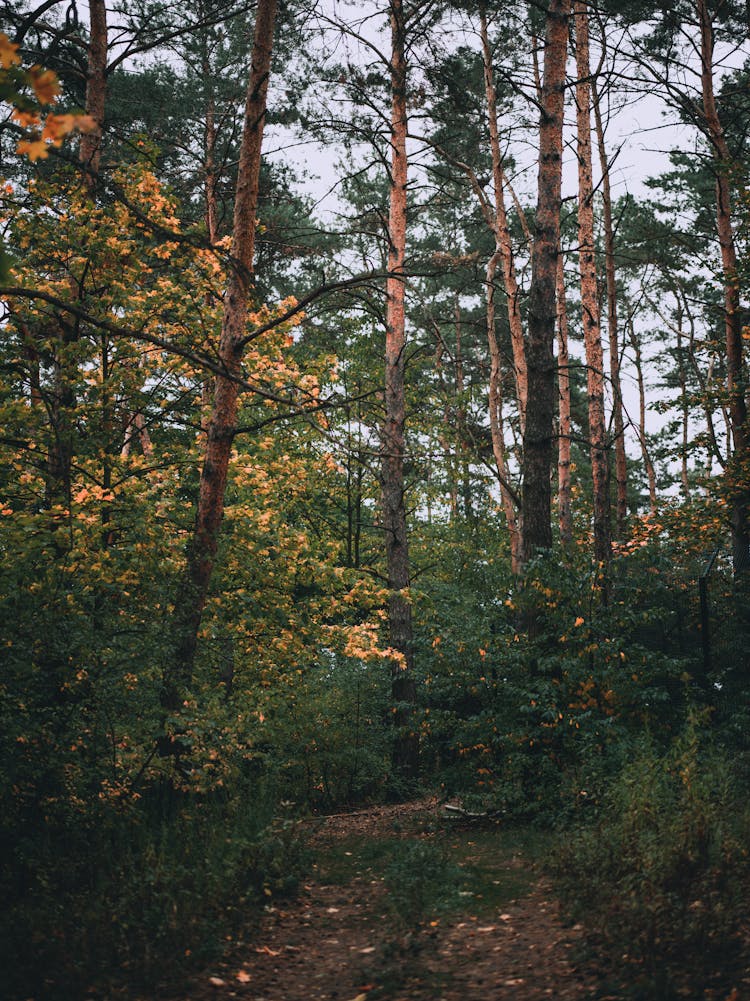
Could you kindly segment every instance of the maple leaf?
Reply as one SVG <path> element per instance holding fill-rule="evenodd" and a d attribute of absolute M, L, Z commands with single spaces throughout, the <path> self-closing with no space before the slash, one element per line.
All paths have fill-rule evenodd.
<path fill-rule="evenodd" d="M 19 65 L 21 60 L 18 54 L 18 50 L 19 46 L 15 43 L 11 42 L 7 35 L 0 32 L 0 66 L 6 70 L 15 65 Z"/>
<path fill-rule="evenodd" d="M 49 152 L 47 144 L 43 139 L 36 139 L 34 140 L 23 140 L 18 143 L 16 148 L 16 152 L 21 155 L 26 154 L 33 163 L 39 159 L 47 159 Z"/>
<path fill-rule="evenodd" d="M 40 66 L 35 66 L 29 71 L 30 81 L 36 97 L 40 104 L 53 104 L 60 92 L 60 85 L 55 73 L 50 70 L 43 70 Z"/>

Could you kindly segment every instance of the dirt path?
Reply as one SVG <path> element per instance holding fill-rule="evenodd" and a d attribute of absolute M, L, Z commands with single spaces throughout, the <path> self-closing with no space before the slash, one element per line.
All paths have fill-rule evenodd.
<path fill-rule="evenodd" d="M 296 900 L 270 908 L 250 944 L 240 945 L 230 958 L 202 976 L 181 997 L 189 1001 L 234 998 L 265 1001 L 479 1001 L 515 998 L 527 1001 L 600 997 L 593 979 L 576 966 L 573 956 L 578 931 L 563 927 L 546 883 L 531 872 L 510 835 L 499 828 L 479 828 L 443 821 L 433 802 L 387 807 L 321 820 L 311 840 L 319 862 Z M 454 890 L 450 908 L 439 897 L 457 871 L 470 889 Z M 446 870 L 419 873 L 419 865 L 431 864 L 432 852 L 439 852 Z"/>

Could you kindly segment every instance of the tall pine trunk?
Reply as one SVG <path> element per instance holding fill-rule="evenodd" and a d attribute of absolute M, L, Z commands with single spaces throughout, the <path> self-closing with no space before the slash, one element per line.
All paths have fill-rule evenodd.
<path fill-rule="evenodd" d="M 504 192 L 505 184 L 502 155 L 499 138 L 497 102 L 492 54 L 488 34 L 486 8 L 484 2 L 480 6 L 480 31 L 483 56 L 485 91 L 487 106 L 495 202 L 495 213 L 493 229 L 495 238 L 495 257 L 501 264 L 506 297 L 521 434 L 523 435 L 528 392 L 528 382 L 525 343 L 520 308 L 520 296 L 508 223 Z M 496 262 L 493 266 L 493 274 L 496 267 Z"/>
<path fill-rule="evenodd" d="M 558 519 L 561 542 L 566 545 L 572 541 L 571 474 L 571 403 L 569 349 L 568 350 L 569 330 L 565 289 L 563 257 L 561 253 L 558 259 L 557 281 L 558 343 Z"/>
<path fill-rule="evenodd" d="M 483 2 L 480 6 L 480 27 L 495 202 L 492 224 L 496 247 L 486 267 L 486 324 L 490 359 L 489 398 L 489 414 L 491 438 L 510 543 L 512 573 L 518 576 L 522 568 L 522 539 L 517 496 L 512 488 L 505 453 L 502 382 L 502 362 L 496 331 L 495 280 L 498 264 L 502 268 L 512 349 L 517 401 L 521 434 L 525 427 L 528 381 L 524 337 L 520 308 L 520 300 L 504 197 L 503 163 L 499 139 L 494 69 L 487 25 L 486 7 Z"/>
<path fill-rule="evenodd" d="M 540 95 L 541 113 L 539 151 L 537 210 L 535 220 L 529 305 L 527 350 L 528 396 L 524 436 L 522 514 L 524 560 L 552 547 L 551 468 L 553 455 L 555 402 L 555 371 L 554 346 L 556 319 L 556 285 L 560 227 L 563 112 L 570 0 L 550 0 L 546 18 L 546 37 L 544 53 L 544 73 Z"/>
<path fill-rule="evenodd" d="M 611 557 L 611 540 L 609 474 L 605 404 L 604 365 L 600 321 L 597 276 L 595 257 L 590 102 L 591 95 L 588 18 L 587 4 L 582 0 L 574 0 L 577 78 L 576 89 L 577 119 L 579 261 L 582 315 L 587 372 L 589 432 L 593 495 L 594 556 L 600 563 L 608 563 Z"/>
<path fill-rule="evenodd" d="M 609 347 L 609 364 L 612 389 L 616 488 L 616 534 L 618 539 L 623 539 L 626 531 L 627 515 L 627 461 L 624 432 L 624 415 L 621 383 L 614 236 L 609 158 L 607 154 L 598 88 L 594 77 L 591 83 L 596 133 L 602 181 L 602 198 L 607 306 L 607 328 Z"/>
<path fill-rule="evenodd" d="M 391 158 L 388 232 L 389 242 L 388 265 L 389 276 L 386 283 L 385 414 L 382 429 L 382 453 L 381 482 L 388 585 L 389 646 L 398 654 L 391 662 L 391 690 L 395 731 L 393 750 L 393 769 L 403 778 L 414 778 L 418 770 L 418 737 L 414 722 L 416 694 L 414 677 L 412 612 L 409 593 L 410 574 L 405 499 L 404 457 L 405 441 L 405 295 L 404 272 L 407 218 L 407 67 L 405 51 L 406 24 L 402 0 L 390 0 L 391 43 Z"/>
<path fill-rule="evenodd" d="M 189 686 L 192 677 L 199 629 L 213 571 L 224 507 L 228 470 L 238 414 L 240 375 L 248 308 L 254 277 L 253 268 L 262 144 L 277 0 L 259 0 L 256 15 L 251 71 L 245 107 L 234 211 L 231 252 L 233 265 L 226 289 L 222 327 L 218 351 L 219 360 L 226 373 L 216 377 L 200 484 L 194 532 L 189 548 L 186 571 L 175 611 L 177 627 L 176 653 L 172 673 L 167 677 L 164 692 L 165 706 L 172 710 L 178 708 L 180 689 Z"/>
<path fill-rule="evenodd" d="M 730 178 L 733 163 L 715 101 L 713 78 L 713 28 L 706 0 L 696 0 L 700 29 L 701 74 L 704 127 L 711 145 L 716 181 L 716 223 L 720 246 L 723 271 L 727 383 L 733 452 L 731 467 L 741 482 L 733 484 L 731 504 L 731 528 L 734 573 L 750 572 L 750 528 L 747 521 L 750 511 L 750 487 L 747 482 L 747 470 L 750 463 L 750 429 L 748 425 L 747 376 L 743 352 L 739 283 L 736 248 L 732 226 L 732 212 Z"/>

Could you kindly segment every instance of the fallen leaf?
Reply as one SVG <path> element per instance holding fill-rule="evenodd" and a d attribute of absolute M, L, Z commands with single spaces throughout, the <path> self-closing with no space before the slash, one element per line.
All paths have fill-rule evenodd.
<path fill-rule="evenodd" d="M 272 949 L 266 945 L 256 948 L 256 953 L 260 953 L 265 954 L 272 957 L 276 957 L 281 955 L 281 950 L 277 951 Z"/>
<path fill-rule="evenodd" d="M 329 907 L 326 909 L 326 913 L 333 914 L 337 913 L 339 912 L 339 908 L 333 907 Z"/>
<path fill-rule="evenodd" d="M 251 979 L 251 975 L 244 970 L 240 970 L 236 975 L 236 980 L 241 983 L 248 983 Z"/>
<path fill-rule="evenodd" d="M 360 950 L 361 955 L 362 954 L 369 954 L 375 952 L 375 947 L 371 946 L 370 947 L 366 947 Z"/>
<path fill-rule="evenodd" d="M 476 930 L 481 933 L 488 933 L 492 932 L 496 930 L 495 924 L 490 926 L 478 927 Z"/>
<path fill-rule="evenodd" d="M 215 987 L 221 987 L 226 985 L 226 982 L 222 979 L 212 975 L 209 979 L 210 984 Z"/>
<path fill-rule="evenodd" d="M 511 915 L 506 913 L 507 914 L 502 914 L 499 916 L 501 921 L 507 921 L 511 920 Z"/>

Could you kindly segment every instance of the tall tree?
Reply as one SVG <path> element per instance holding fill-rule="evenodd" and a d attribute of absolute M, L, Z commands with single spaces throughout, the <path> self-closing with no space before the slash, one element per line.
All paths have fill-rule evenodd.
<path fill-rule="evenodd" d="M 395 769 L 404 777 L 415 777 L 418 767 L 418 735 L 414 727 L 414 707 L 416 696 L 414 676 L 412 611 L 409 593 L 410 575 L 405 497 L 404 456 L 405 401 L 404 378 L 406 337 L 405 326 L 405 259 L 407 224 L 407 133 L 408 127 L 407 94 L 406 21 L 402 0 L 391 0 L 389 11 L 391 38 L 390 82 L 391 86 L 391 146 L 388 229 L 388 276 L 386 284 L 385 413 L 382 431 L 382 457 L 381 482 L 388 585 L 388 615 L 390 644 L 396 655 L 392 662 L 392 693 L 396 731 L 393 755 Z"/>
<path fill-rule="evenodd" d="M 523 489 L 522 498 L 523 552 L 525 560 L 552 547 L 552 528 L 550 472 L 553 452 L 555 401 L 555 371 L 554 346 L 557 306 L 556 291 L 560 228 L 563 112 L 570 0 L 550 0 L 546 13 L 546 34 L 540 100 L 539 156 L 537 194 L 529 301 L 527 350 L 528 396 L 523 445 Z"/>
<path fill-rule="evenodd" d="M 734 163 L 717 108 L 714 90 L 714 36 L 712 20 L 706 0 L 697 0 L 696 5 L 700 35 L 702 114 L 705 134 L 709 140 L 715 175 L 716 205 L 716 225 L 721 253 L 723 276 L 727 378 L 732 441 L 734 450 L 733 465 L 739 481 L 732 489 L 731 512 L 732 555 L 735 573 L 750 573 L 750 488 L 747 470 L 750 459 L 750 426 L 748 422 L 748 384 L 742 333 L 742 320 L 736 246 L 732 223 L 732 202 L 731 179 Z"/>
<path fill-rule="evenodd" d="M 255 242 L 262 141 L 265 122 L 277 0 L 259 0 L 256 15 L 250 75 L 246 98 L 234 210 L 231 249 L 232 267 L 225 295 L 222 328 L 218 351 L 219 360 L 224 372 L 216 377 L 200 485 L 194 532 L 190 543 L 185 577 L 176 607 L 177 637 L 175 662 L 165 685 L 165 703 L 172 711 L 178 704 L 180 688 L 189 684 L 192 676 L 199 629 L 214 566 L 224 506 L 228 469 L 237 423 L 242 358 L 246 344 L 246 327 L 253 284 Z"/>
<path fill-rule="evenodd" d="M 590 80 L 601 177 L 601 185 L 607 308 L 607 331 L 609 350 L 609 366 L 612 394 L 616 490 L 616 529 L 619 540 L 624 537 L 627 518 L 627 460 L 625 443 L 624 417 L 620 365 L 620 343 L 618 325 L 618 311 L 615 257 L 615 232 L 613 219 L 610 168 L 610 161 L 607 149 L 597 76 L 593 75 Z M 606 29 L 602 28 L 602 48 L 606 51 Z"/>
<path fill-rule="evenodd" d="M 590 113 L 591 97 L 588 12 L 586 0 L 575 0 L 573 8 L 575 19 L 575 46 L 577 77 L 576 87 L 577 123 L 579 261 L 582 315 L 587 372 L 589 428 L 592 475 L 594 554 L 596 560 L 605 563 L 611 558 L 611 537 L 608 450 L 605 404 L 604 362 L 601 335 L 597 274 L 595 254 L 591 127 Z"/>

